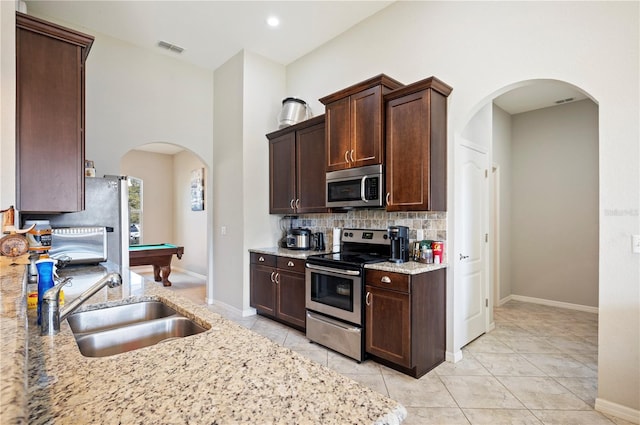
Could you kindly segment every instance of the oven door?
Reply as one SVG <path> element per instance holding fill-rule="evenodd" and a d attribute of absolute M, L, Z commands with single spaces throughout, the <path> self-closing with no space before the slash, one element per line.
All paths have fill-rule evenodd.
<path fill-rule="evenodd" d="M 362 273 L 358 270 L 341 270 L 307 263 L 306 268 L 305 302 L 307 309 L 314 311 L 358 325 L 362 325 Z"/>

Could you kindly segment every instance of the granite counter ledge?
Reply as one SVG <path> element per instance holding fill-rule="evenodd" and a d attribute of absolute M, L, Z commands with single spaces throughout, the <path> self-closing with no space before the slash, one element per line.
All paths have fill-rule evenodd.
<path fill-rule="evenodd" d="M 269 247 L 267 248 L 263 248 L 249 249 L 249 253 L 254 253 L 272 255 L 300 259 L 305 259 L 309 256 L 319 254 L 330 253 L 330 250 L 321 251 L 311 250 L 293 250 L 284 248 L 276 247 Z"/>
<path fill-rule="evenodd" d="M 206 423 L 239 424 L 250 423 L 397 424 L 406 416 L 406 411 L 400 404 L 302 356 L 246 329 L 150 281 L 144 281 L 143 297 L 154 297 L 175 305 L 211 326 L 210 330 L 200 334 L 113 356 L 100 358 L 85 358 L 80 354 L 67 322 L 63 321 L 60 334 L 52 338 L 40 336 L 34 329 L 30 330 L 30 354 L 34 359 L 34 368 L 30 370 L 30 423 Z"/>
<path fill-rule="evenodd" d="M 383 262 L 365 265 L 366 269 L 378 270 L 398 273 L 405 274 L 414 275 L 449 267 L 448 264 L 444 263 L 440 264 L 428 264 L 411 261 L 407 261 L 409 262 L 401 263 Z"/>

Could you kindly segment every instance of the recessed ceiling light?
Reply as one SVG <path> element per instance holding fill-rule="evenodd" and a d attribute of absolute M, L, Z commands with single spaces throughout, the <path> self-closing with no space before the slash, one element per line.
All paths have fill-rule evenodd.
<path fill-rule="evenodd" d="M 272 17 L 268 17 L 266 21 L 269 26 L 271 27 L 275 27 L 279 26 L 280 22 L 278 18 L 275 16 L 270 16 Z"/>

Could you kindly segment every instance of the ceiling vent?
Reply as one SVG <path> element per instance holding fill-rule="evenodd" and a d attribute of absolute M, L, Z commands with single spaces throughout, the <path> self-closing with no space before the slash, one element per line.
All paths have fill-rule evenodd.
<path fill-rule="evenodd" d="M 576 99 L 574 97 L 570 97 L 570 98 L 563 99 L 555 101 L 555 104 L 561 104 L 570 102 Z"/>
<path fill-rule="evenodd" d="M 158 46 L 174 52 L 179 54 L 183 52 L 185 48 L 163 41 L 158 41 Z"/>

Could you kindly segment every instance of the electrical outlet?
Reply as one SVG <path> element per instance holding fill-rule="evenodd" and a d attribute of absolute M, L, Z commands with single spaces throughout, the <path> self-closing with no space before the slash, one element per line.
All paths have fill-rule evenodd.
<path fill-rule="evenodd" d="M 632 235 L 632 252 L 635 253 L 640 254 L 640 235 Z"/>

